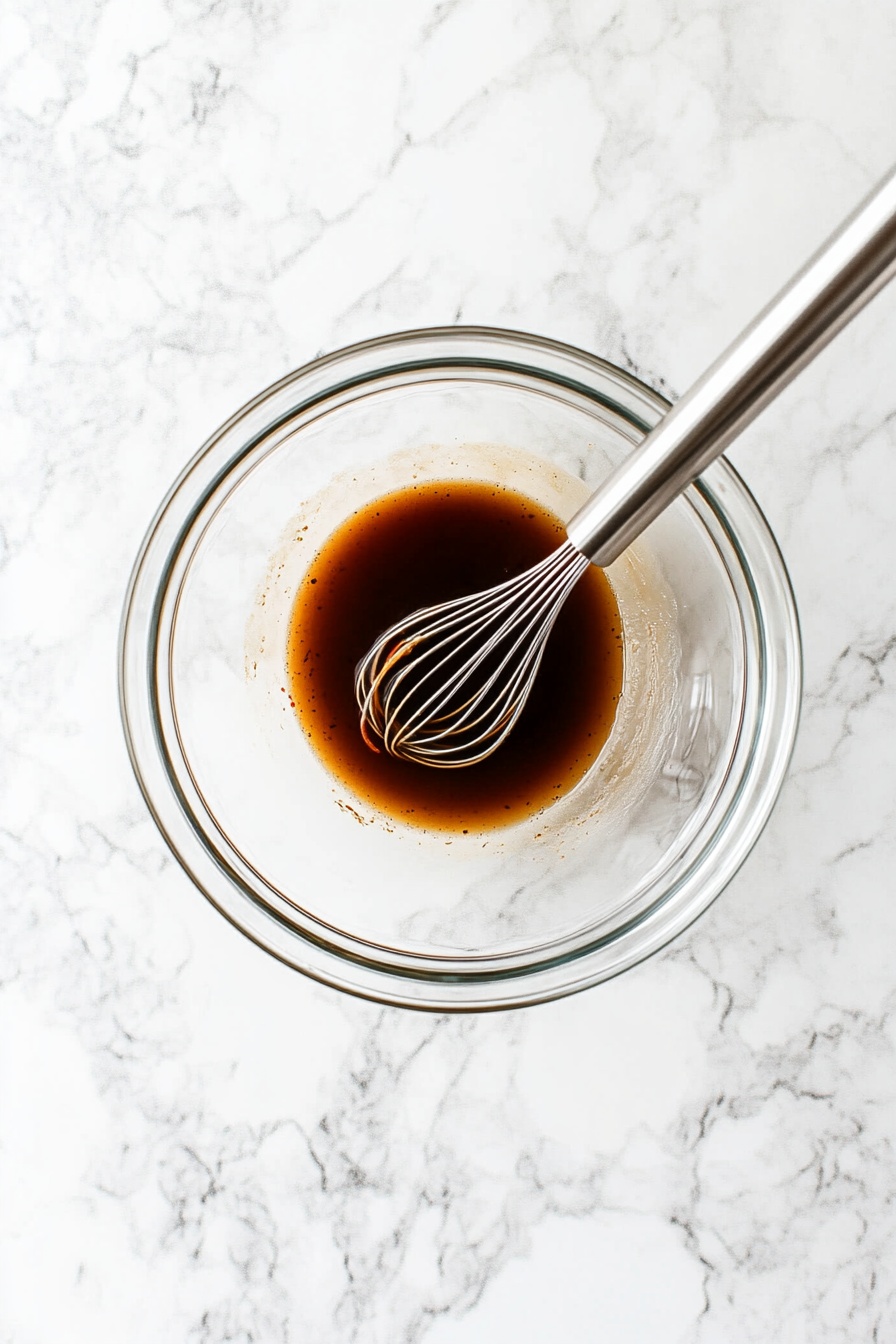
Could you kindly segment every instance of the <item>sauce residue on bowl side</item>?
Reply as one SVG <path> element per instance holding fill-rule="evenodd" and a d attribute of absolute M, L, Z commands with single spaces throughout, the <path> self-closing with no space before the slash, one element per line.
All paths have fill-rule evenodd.
<path fill-rule="evenodd" d="M 590 567 L 565 604 L 553 630 L 529 701 L 511 735 L 491 757 L 473 766 L 445 771 L 371 752 L 361 735 L 354 693 L 354 669 L 381 631 L 415 610 L 501 583 L 542 559 L 566 538 L 563 523 L 546 509 L 515 490 L 490 483 L 450 480 L 407 486 L 372 502 L 349 516 L 326 541 L 303 576 L 293 607 L 288 636 L 288 690 L 304 733 L 332 776 L 365 803 L 403 823 L 445 832 L 479 833 L 516 823 L 557 801 L 583 778 L 608 738 L 618 705 L 623 676 L 622 625 L 612 588 L 601 570 Z"/>

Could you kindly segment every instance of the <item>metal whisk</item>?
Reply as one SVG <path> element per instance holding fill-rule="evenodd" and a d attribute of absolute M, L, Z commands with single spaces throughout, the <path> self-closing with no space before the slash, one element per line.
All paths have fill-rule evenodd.
<path fill-rule="evenodd" d="M 357 667 L 354 684 L 363 735 L 370 748 L 438 768 L 459 768 L 484 760 L 507 738 L 523 710 L 559 609 L 590 563 L 607 566 L 703 471 L 896 273 L 896 174 L 894 170 L 600 487 L 567 525 L 567 541 L 531 570 L 492 589 L 418 611 L 383 633 Z"/>
<path fill-rule="evenodd" d="M 474 764 L 493 752 L 511 731 L 523 709 L 541 660 L 547 638 L 566 597 L 589 565 L 589 560 L 568 541 L 541 562 L 515 578 L 483 592 L 421 610 L 381 636 L 356 671 L 356 693 L 361 713 L 361 730 L 369 746 L 378 751 L 377 739 L 391 755 L 445 768 Z"/>

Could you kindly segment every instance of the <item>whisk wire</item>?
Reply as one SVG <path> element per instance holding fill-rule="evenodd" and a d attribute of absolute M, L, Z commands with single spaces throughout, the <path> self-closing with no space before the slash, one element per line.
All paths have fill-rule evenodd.
<path fill-rule="evenodd" d="M 460 599 L 450 605 L 461 610 L 451 619 L 431 623 L 424 636 L 407 639 L 388 658 L 382 668 L 372 667 L 373 676 L 381 678 L 397 656 L 410 652 L 422 642 L 442 636 L 437 642 L 424 650 L 413 663 L 405 662 L 392 678 L 385 697 L 381 696 L 383 712 L 387 719 L 399 714 L 404 705 L 425 682 L 431 680 L 448 663 L 457 661 L 463 649 L 475 640 L 477 645 L 472 658 L 456 667 L 450 681 L 452 685 L 462 684 L 474 669 L 485 660 L 499 641 L 525 613 L 526 609 L 516 606 L 516 591 L 521 585 L 519 580 L 513 580 L 472 599 Z M 416 713 L 404 722 L 405 736 L 447 688 L 446 684 L 416 708 Z M 516 619 L 484 639 L 482 633 L 492 627 L 508 607 L 515 607 Z M 413 673 L 413 692 L 396 703 L 395 698 L 401 684 Z M 436 610 L 432 608 L 426 612 L 414 614 L 404 626 L 408 633 Z M 391 630 L 379 642 L 381 653 L 390 642 Z M 454 718 L 460 710 L 461 706 L 454 706 L 449 713 Z M 427 660 L 433 663 L 424 673 L 421 669 Z M 434 721 L 442 721 L 447 715 L 435 714 Z M 478 615 L 478 625 L 470 619 Z"/>
<path fill-rule="evenodd" d="M 522 711 L 541 662 L 547 637 L 569 592 L 587 568 L 590 561 L 567 541 L 537 566 L 486 591 L 420 610 L 382 635 L 356 669 L 355 688 L 364 736 L 372 747 L 379 742 L 391 755 L 443 768 L 456 768 L 473 764 L 491 754 L 512 729 Z"/>
<path fill-rule="evenodd" d="M 457 671 L 454 681 L 459 685 L 484 663 L 489 654 L 517 627 L 521 627 L 516 638 L 479 689 L 463 704 L 458 706 L 449 713 L 432 719 L 433 726 L 446 721 L 450 726 L 430 736 L 430 744 L 462 728 L 470 729 L 489 717 L 484 713 L 475 719 L 471 717 L 483 704 L 514 656 L 541 621 L 534 643 L 526 645 L 524 660 L 503 684 L 497 702 L 492 707 L 492 726 L 481 734 L 479 740 L 490 738 L 498 726 L 503 724 L 512 712 L 520 686 L 528 686 L 539 664 L 544 641 L 555 618 L 557 603 L 557 592 L 539 592 L 540 605 L 526 615 L 525 609 L 518 611 L 516 619 L 508 622 L 483 643 L 482 648 Z M 432 698 L 406 723 L 406 728 L 412 728 L 432 702 Z M 500 707 L 505 701 L 508 706 L 506 713 L 501 714 Z M 463 642 L 468 645 L 475 636 L 475 631 Z M 399 715 L 403 702 L 395 708 Z"/>

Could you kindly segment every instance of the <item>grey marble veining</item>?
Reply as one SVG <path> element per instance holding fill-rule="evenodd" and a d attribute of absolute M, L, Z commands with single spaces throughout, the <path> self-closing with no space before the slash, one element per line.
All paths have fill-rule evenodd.
<path fill-rule="evenodd" d="M 681 392 L 896 157 L 896 14 L 878 0 L 716 4 L 582 0 L 321 1 L 10 3 L 0 16 L 3 169 L 0 550 L 3 937 L 0 958 L 2 1333 L 3 1344 L 196 1342 L 517 1344 L 814 1344 L 896 1340 L 896 926 L 893 786 L 896 642 L 896 291 L 882 295 L 746 435 L 732 456 L 768 512 L 791 568 L 804 627 L 807 696 L 794 764 L 772 822 L 742 872 L 702 921 L 657 959 L 577 999 L 505 1016 L 449 1020 L 379 1009 L 309 984 L 252 947 L 214 913 L 171 859 L 148 817 L 126 761 L 114 696 L 116 631 L 128 569 L 152 510 L 187 457 L 244 399 L 317 352 L 389 330 L 454 321 L 521 327 L 587 346 L 670 393 Z"/>

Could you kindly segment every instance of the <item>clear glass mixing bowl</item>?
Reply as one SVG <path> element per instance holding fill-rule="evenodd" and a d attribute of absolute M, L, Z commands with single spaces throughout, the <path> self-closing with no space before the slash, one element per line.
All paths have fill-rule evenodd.
<path fill-rule="evenodd" d="M 357 504 L 414 479 L 457 477 L 504 480 L 567 516 L 664 413 L 668 403 L 632 376 L 578 349 L 518 333 L 477 327 L 415 331 L 364 343 L 308 364 L 256 397 L 209 440 L 179 477 L 151 525 L 132 574 L 122 626 L 120 688 L 123 720 L 134 769 L 154 817 L 180 863 L 217 908 L 259 945 L 295 968 L 341 989 L 390 1003 L 442 1011 L 513 1007 L 572 993 L 616 974 L 658 950 L 705 910 L 743 862 L 771 811 L 791 754 L 799 712 L 801 664 L 797 616 L 783 559 L 756 503 L 727 461 L 715 463 L 608 572 L 620 602 L 625 632 L 625 684 L 617 722 L 603 753 L 581 785 L 544 813 L 510 828 L 461 837 L 412 829 L 372 812 L 338 785 L 307 746 L 285 692 L 285 633 L 294 586 L 321 539 Z"/>

